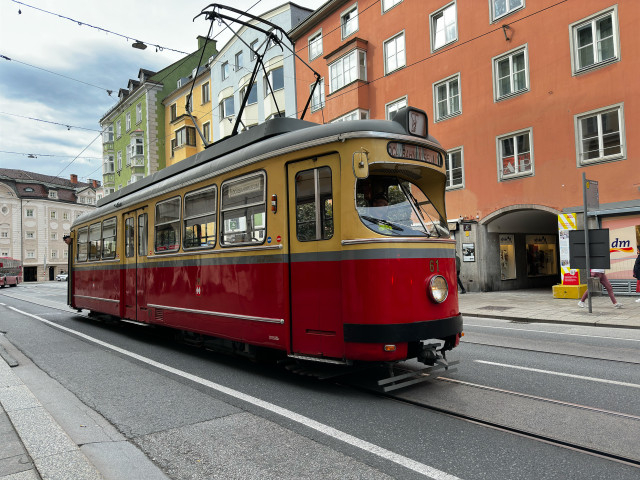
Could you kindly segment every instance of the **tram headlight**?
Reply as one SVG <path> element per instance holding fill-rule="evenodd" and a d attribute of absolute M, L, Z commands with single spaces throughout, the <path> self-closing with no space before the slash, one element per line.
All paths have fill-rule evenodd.
<path fill-rule="evenodd" d="M 430 297 L 433 301 L 437 303 L 441 303 L 445 301 L 448 295 L 448 285 L 446 279 L 441 275 L 435 275 L 429 280 L 428 287 L 428 293 Z"/>

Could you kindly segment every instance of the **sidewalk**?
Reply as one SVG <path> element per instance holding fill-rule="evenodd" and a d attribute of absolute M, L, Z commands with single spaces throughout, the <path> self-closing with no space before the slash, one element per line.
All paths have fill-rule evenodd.
<path fill-rule="evenodd" d="M 36 368 L 0 334 L 0 437 L 0 480 L 79 479 L 115 479 L 124 478 L 167 479 L 164 473 L 136 448 L 120 435 L 101 417 L 79 401 L 73 394 L 60 385 L 46 385 L 46 379 L 33 370 L 25 375 L 23 368 Z M 640 303 L 635 302 L 638 296 L 619 296 L 618 301 L 623 305 L 623 309 L 614 309 L 607 295 L 592 297 L 592 314 L 585 308 L 579 308 L 575 299 L 554 299 L 550 289 L 503 292 L 468 293 L 459 296 L 462 317 L 489 317 L 524 322 L 535 322 L 600 326 L 623 328 L 640 328 Z M 46 392 L 58 388 L 57 398 L 64 398 L 64 406 L 54 404 Z M 51 308 L 57 308 L 51 301 Z"/>

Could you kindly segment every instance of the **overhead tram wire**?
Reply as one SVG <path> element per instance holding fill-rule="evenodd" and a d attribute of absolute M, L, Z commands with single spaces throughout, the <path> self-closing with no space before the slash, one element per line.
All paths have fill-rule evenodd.
<path fill-rule="evenodd" d="M 75 129 L 90 131 L 98 132 L 102 133 L 102 130 L 93 129 L 77 126 L 56 122 L 41 119 L 37 118 L 20 115 L 6 112 L 0 112 L 0 114 L 5 115 L 22 118 L 45 123 L 62 126 L 66 127 L 68 130 Z"/>
<path fill-rule="evenodd" d="M 96 26 L 53 12 L 21 2 L 17 0 L 10 0 L 15 3 L 41 12 L 56 16 L 63 19 L 68 20 L 81 26 L 86 26 L 110 34 L 124 38 L 128 41 L 132 40 L 156 47 L 156 51 L 162 51 L 166 50 L 186 55 L 189 53 L 178 50 L 141 40 L 137 37 L 121 34 L 101 27 Z"/>
<path fill-rule="evenodd" d="M 88 145 L 61 170 L 56 176 L 56 177 L 60 178 L 60 175 L 80 157 L 84 151 L 86 151 L 96 140 L 102 136 L 102 132 L 100 132 Z"/>
<path fill-rule="evenodd" d="M 77 79 L 61 74 L 52 71 L 24 62 L 14 59 L 16 58 L 11 58 L 7 56 L 0 54 L 0 58 L 7 60 L 8 61 L 12 61 L 24 65 L 50 73 L 70 80 L 94 87 L 98 89 L 106 91 L 110 97 L 114 90 L 107 89 L 103 87 L 99 86 Z"/>
<path fill-rule="evenodd" d="M 30 158 L 47 157 L 69 158 L 73 158 L 73 155 L 60 155 L 50 154 L 34 153 L 22 152 L 4 151 L 0 150 L 0 153 L 17 155 L 26 156 Z M 103 157 L 86 157 L 82 157 L 86 159 L 97 160 L 101 160 Z"/>

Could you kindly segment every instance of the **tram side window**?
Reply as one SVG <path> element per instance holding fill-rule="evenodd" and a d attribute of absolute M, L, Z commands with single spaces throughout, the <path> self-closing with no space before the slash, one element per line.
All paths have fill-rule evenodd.
<path fill-rule="evenodd" d="M 115 258 L 116 254 L 116 236 L 117 234 L 116 217 L 103 221 L 102 226 L 102 259 L 111 259 Z"/>
<path fill-rule="evenodd" d="M 138 216 L 138 256 L 147 256 L 148 241 L 147 218 L 147 214 L 145 213 Z"/>
<path fill-rule="evenodd" d="M 328 166 L 300 172 L 296 175 L 296 233 L 299 241 L 305 241 L 326 240 L 332 238 L 334 232 L 331 170 Z"/>
<path fill-rule="evenodd" d="M 78 230 L 77 239 L 77 261 L 82 262 L 87 261 L 88 245 L 88 227 L 84 227 Z"/>
<path fill-rule="evenodd" d="M 90 225 L 89 230 L 89 243 L 88 260 L 91 261 L 99 260 L 100 258 L 101 229 L 101 225 L 99 222 L 94 224 Z"/>
<path fill-rule="evenodd" d="M 133 257 L 135 253 L 135 232 L 134 221 L 136 220 L 133 217 L 125 219 L 125 256 L 128 258 Z"/>
<path fill-rule="evenodd" d="M 155 225 L 155 252 L 162 252 L 175 251 L 179 249 L 180 237 L 180 212 L 181 200 L 179 196 L 156 204 Z"/>
<path fill-rule="evenodd" d="M 264 172 L 224 182 L 221 188 L 221 199 L 222 229 L 221 241 L 222 245 L 264 243 L 266 232 L 266 184 Z"/>
<path fill-rule="evenodd" d="M 213 186 L 205 189 L 189 193 L 185 195 L 184 220 L 184 248 L 213 248 L 216 243 L 216 213 L 217 187 Z"/>

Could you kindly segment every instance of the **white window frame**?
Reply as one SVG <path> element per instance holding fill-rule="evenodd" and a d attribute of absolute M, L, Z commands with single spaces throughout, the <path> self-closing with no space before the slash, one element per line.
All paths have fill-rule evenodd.
<path fill-rule="evenodd" d="M 63 212 L 63 220 L 69 220 L 70 216 L 69 218 L 69 213 L 67 212 Z"/>
<path fill-rule="evenodd" d="M 250 43 L 250 59 L 251 61 L 255 60 L 256 56 L 257 55 L 253 52 L 257 51 L 258 45 L 259 40 L 257 39 Z"/>
<path fill-rule="evenodd" d="M 404 0 L 381 0 L 381 4 L 382 14 L 386 13 L 387 12 L 399 4 Z"/>
<path fill-rule="evenodd" d="M 116 138 L 120 138 L 122 134 L 121 121 L 122 120 L 117 120 L 116 125 Z"/>
<path fill-rule="evenodd" d="M 136 106 L 136 125 L 141 123 L 142 119 L 142 104 L 140 103 L 139 102 Z"/>
<path fill-rule="evenodd" d="M 104 128 L 103 133 L 103 143 L 109 143 L 114 141 L 114 129 L 113 124 L 111 124 Z"/>
<path fill-rule="evenodd" d="M 205 82 L 201 87 L 201 94 L 202 104 L 206 104 L 206 103 L 210 102 L 210 82 Z"/>
<path fill-rule="evenodd" d="M 611 7 L 598 12 L 591 16 L 580 20 L 569 25 L 572 75 L 574 76 L 606 66 L 616 62 L 620 61 L 620 40 L 618 16 L 618 11 L 617 4 Z M 595 35 L 595 23 L 607 16 L 611 16 L 612 21 L 614 57 L 598 61 L 596 58 L 598 53 L 596 36 Z M 577 34 L 579 29 L 591 23 L 593 35 L 593 52 L 594 63 L 580 68 L 579 62 L 578 39 Z"/>
<path fill-rule="evenodd" d="M 240 71 L 244 66 L 243 52 L 241 49 L 240 51 L 236 53 L 234 57 L 234 61 L 235 71 Z"/>
<path fill-rule="evenodd" d="M 35 239 L 35 232 L 31 231 L 27 231 L 25 234 L 25 238 L 28 239 Z"/>
<path fill-rule="evenodd" d="M 431 51 L 432 53 L 449 45 L 458 41 L 458 30 L 457 7 L 457 3 L 455 0 L 429 15 L 429 21 L 430 31 Z M 444 23 L 445 11 L 453 7 L 453 14 L 454 18 L 455 32 L 454 38 L 447 40 L 446 36 L 447 32 L 446 24 L 444 27 L 444 32 L 445 37 L 444 42 L 440 45 L 436 45 L 436 34 L 437 36 L 436 23 L 441 16 Z"/>
<path fill-rule="evenodd" d="M 532 126 L 527 128 L 501 135 L 496 137 L 496 148 L 498 172 L 498 182 L 507 181 L 516 178 L 535 176 L 534 146 L 533 131 Z M 515 160 L 519 153 L 517 149 L 517 144 L 516 137 L 527 134 L 529 138 L 529 162 L 530 170 L 522 169 Z M 508 139 L 513 137 L 514 141 L 514 173 L 504 174 L 502 148 L 502 140 Z"/>
<path fill-rule="evenodd" d="M 574 116 L 575 139 L 577 166 L 582 167 L 594 164 L 613 161 L 623 160 L 627 158 L 624 116 L 624 103 L 619 103 L 587 112 L 581 113 Z M 617 110 L 618 116 L 619 133 L 620 143 L 620 153 L 611 155 L 604 155 L 602 124 L 602 114 L 613 112 Z M 598 130 L 599 157 L 592 159 L 582 160 L 583 153 L 582 130 L 581 119 L 597 116 Z"/>
<path fill-rule="evenodd" d="M 34 259 L 35 257 L 35 251 L 31 250 L 28 250 L 27 253 L 27 258 L 30 259 Z"/>
<path fill-rule="evenodd" d="M 318 83 L 312 97 L 310 106 L 311 112 L 316 111 L 325 107 L 325 93 L 324 76 Z M 310 93 L 313 88 L 315 83 L 315 82 L 310 85 Z"/>
<path fill-rule="evenodd" d="M 385 104 L 385 119 L 391 120 L 390 115 L 392 113 L 394 113 L 401 108 L 403 108 L 408 105 L 408 96 L 406 95 L 396 99 L 392 101 Z"/>
<path fill-rule="evenodd" d="M 109 154 L 105 157 L 103 167 L 103 173 L 106 174 L 113 173 L 115 172 L 114 165 L 114 156 L 113 154 Z"/>
<path fill-rule="evenodd" d="M 233 95 L 222 99 L 219 105 L 219 113 L 221 121 L 229 117 L 233 117 L 235 114 L 235 103 Z M 227 103 L 230 99 L 233 111 L 231 112 L 228 111 Z"/>
<path fill-rule="evenodd" d="M 50 190 L 48 193 L 48 198 L 52 199 L 56 199 L 58 198 L 57 191 L 55 190 Z"/>
<path fill-rule="evenodd" d="M 359 29 L 359 20 L 358 3 L 356 2 L 346 9 L 340 14 L 340 21 L 341 39 L 343 40 L 357 32 Z M 355 11 L 354 17 L 346 21 L 345 22 L 345 18 Z M 350 22 L 354 22 L 351 25 L 352 31 L 351 29 L 347 30 L 347 26 Z"/>
<path fill-rule="evenodd" d="M 320 29 L 308 37 L 309 62 L 321 56 L 323 52 L 323 44 L 322 29 Z"/>
<path fill-rule="evenodd" d="M 362 120 L 369 119 L 369 111 L 361 109 L 355 109 L 343 115 L 332 120 L 330 123 L 336 123 L 345 121 Z"/>
<path fill-rule="evenodd" d="M 25 214 L 26 217 L 35 217 L 34 209 L 26 209 Z"/>
<path fill-rule="evenodd" d="M 434 124 L 462 114 L 461 89 L 461 76 L 459 71 L 458 73 L 434 83 L 433 86 L 433 106 L 434 110 L 433 114 Z M 440 100 L 438 96 L 438 88 L 444 84 L 446 86 L 447 94 L 446 102 L 447 106 L 447 113 L 441 116 L 439 114 L 439 106 Z M 456 80 L 458 84 L 458 103 L 459 107 L 458 111 L 452 112 L 451 107 L 450 82 Z"/>
<path fill-rule="evenodd" d="M 50 213 L 50 219 L 57 219 L 57 211 L 53 210 Z"/>
<path fill-rule="evenodd" d="M 57 250 L 53 249 L 55 250 L 51 250 L 51 258 L 53 259 L 57 259 L 58 257 L 58 250 Z"/>
<path fill-rule="evenodd" d="M 122 169 L 122 152 L 120 149 L 117 153 L 117 171 L 123 170 Z"/>
<path fill-rule="evenodd" d="M 221 64 L 221 77 L 223 81 L 229 77 L 229 65 L 228 61 L 226 61 Z"/>
<path fill-rule="evenodd" d="M 526 6 L 525 0 L 521 0 L 521 5 L 517 7 L 510 9 L 509 6 L 509 0 L 489 0 L 490 22 L 493 23 L 520 10 L 524 9 Z M 507 9 L 505 12 L 497 16 L 495 12 L 495 1 L 504 1 Z"/>
<path fill-rule="evenodd" d="M 496 102 L 515 97 L 530 91 L 529 65 L 528 58 L 528 44 L 524 44 L 500 55 L 492 58 L 492 66 L 494 97 L 494 102 Z M 525 87 L 514 92 L 514 82 L 513 58 L 521 53 L 524 53 L 524 65 Z M 508 94 L 500 95 L 499 90 L 498 63 L 507 59 L 509 60 L 509 77 L 511 90 Z"/>
<path fill-rule="evenodd" d="M 387 75 L 403 68 L 406 66 L 406 41 L 405 32 L 403 29 L 402 31 L 383 42 L 383 50 L 385 75 Z M 389 68 L 390 60 L 395 59 L 395 68 Z M 401 46 L 401 50 L 398 48 Z M 392 56 L 390 53 L 392 51 Z"/>
<path fill-rule="evenodd" d="M 359 80 L 366 81 L 367 77 L 366 60 L 366 51 L 355 48 L 333 62 L 328 66 L 329 72 L 329 95 Z M 340 68 L 341 71 L 335 76 L 333 68 Z M 355 69 L 355 78 L 351 78 L 351 74 Z M 350 74 L 348 81 L 345 79 L 348 72 Z M 336 82 L 338 78 L 343 78 L 342 82 Z M 354 61 L 355 67 L 351 66 L 351 61 Z M 348 60 L 349 66 L 345 69 Z M 355 60 L 350 57 L 354 56 Z"/>
<path fill-rule="evenodd" d="M 446 190 L 454 190 L 461 189 L 465 187 L 464 163 L 464 150 L 463 146 L 459 146 L 448 150 L 446 156 L 445 165 L 447 177 L 446 182 Z M 460 153 L 460 160 L 461 180 L 460 184 L 452 184 L 453 175 L 453 171 L 451 159 L 451 155 L 455 154 Z"/>
<path fill-rule="evenodd" d="M 51 240 L 56 240 L 58 239 L 57 234 L 57 232 L 51 232 L 50 237 Z"/>
<path fill-rule="evenodd" d="M 206 122 L 204 123 L 203 124 L 203 137 L 204 135 L 206 141 L 209 142 L 210 142 L 211 138 L 211 122 Z"/>
<path fill-rule="evenodd" d="M 284 70 L 284 65 L 280 65 L 279 67 L 273 68 L 267 72 L 267 76 L 264 79 L 264 99 L 270 95 L 272 89 L 274 93 L 281 90 L 284 90 L 285 83 Z M 282 86 L 277 88 L 274 85 L 274 76 L 276 71 L 282 71 Z M 267 82 L 267 78 L 270 85 L 271 85 L 271 90 Z"/>
<path fill-rule="evenodd" d="M 125 116 L 126 124 L 126 130 L 127 132 L 131 130 L 131 112 L 127 112 Z"/>

